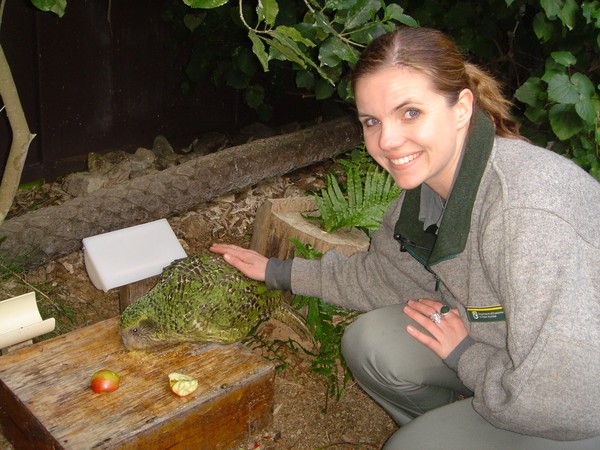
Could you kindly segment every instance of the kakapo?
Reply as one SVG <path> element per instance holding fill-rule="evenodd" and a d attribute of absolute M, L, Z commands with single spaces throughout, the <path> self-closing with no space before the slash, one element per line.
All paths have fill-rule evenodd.
<path fill-rule="evenodd" d="M 120 319 L 120 331 L 124 345 L 130 350 L 141 350 L 160 345 L 187 342 L 211 342 L 227 344 L 242 340 L 262 320 L 274 314 L 302 335 L 309 336 L 308 329 L 302 319 L 283 298 L 280 291 L 269 290 L 264 283 L 249 279 L 219 257 L 212 255 L 194 255 L 175 261 L 164 269 L 156 285 L 145 295 L 137 299 L 124 310 Z"/>

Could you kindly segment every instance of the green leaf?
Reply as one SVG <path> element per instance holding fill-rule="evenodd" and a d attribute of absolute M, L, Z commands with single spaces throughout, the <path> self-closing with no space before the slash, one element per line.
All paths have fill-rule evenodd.
<path fill-rule="evenodd" d="M 352 48 L 349 44 L 344 42 L 336 36 L 331 36 L 324 41 L 319 50 L 319 61 L 326 66 L 333 67 L 337 66 L 342 61 L 347 61 L 349 64 L 354 65 L 358 59 L 359 55 L 357 51 Z"/>
<path fill-rule="evenodd" d="M 585 75 L 578 72 L 573 74 L 571 78 L 571 82 L 576 86 L 582 98 L 590 98 L 594 95 L 595 91 L 594 85 L 591 80 Z"/>
<path fill-rule="evenodd" d="M 301 34 L 297 29 L 290 27 L 281 25 L 275 29 L 285 35 L 289 36 L 293 41 L 300 43 L 310 48 L 315 47 L 315 43 L 309 39 L 305 38 Z"/>
<path fill-rule="evenodd" d="M 51 12 L 55 13 L 59 17 L 63 17 L 67 6 L 67 0 L 31 0 L 32 4 L 42 11 Z"/>
<path fill-rule="evenodd" d="M 552 129 L 556 136 L 561 140 L 566 140 L 576 135 L 583 128 L 583 124 L 582 120 L 576 112 L 574 107 L 572 105 L 560 104 L 556 104 L 550 108 L 549 114 L 549 118 Z"/>
<path fill-rule="evenodd" d="M 544 10 L 547 17 L 551 19 L 555 17 L 559 14 L 564 1 L 565 0 L 540 0 L 540 4 Z"/>
<path fill-rule="evenodd" d="M 307 70 L 301 70 L 297 71 L 295 81 L 296 79 L 296 85 L 298 88 L 310 90 L 314 87 L 315 83 L 315 79 L 314 75 L 311 71 Z"/>
<path fill-rule="evenodd" d="M 242 73 L 246 75 L 250 78 L 256 73 L 256 67 L 255 60 L 249 48 L 245 47 L 239 47 L 234 50 L 232 57 L 232 61 L 235 67 L 239 69 Z"/>
<path fill-rule="evenodd" d="M 183 18 L 183 22 L 186 27 L 192 32 L 199 26 L 203 23 L 206 17 L 206 12 L 204 11 L 198 14 L 186 14 Z"/>
<path fill-rule="evenodd" d="M 578 61 L 575 57 L 571 52 L 565 51 L 558 51 L 556 52 L 552 52 L 551 55 L 552 59 L 562 66 L 569 67 L 574 65 Z"/>
<path fill-rule="evenodd" d="M 389 5 L 384 7 L 385 14 L 384 21 L 394 21 L 407 26 L 415 27 L 419 26 L 418 22 L 412 17 L 404 13 L 404 9 L 398 4 L 393 3 Z"/>
<path fill-rule="evenodd" d="M 252 85 L 244 91 L 244 98 L 247 105 L 254 109 L 256 109 L 264 103 L 265 94 L 264 87 L 256 85 Z"/>
<path fill-rule="evenodd" d="M 208 9 L 213 9 L 225 5 L 230 0 L 183 0 L 183 3 L 193 8 Z"/>
<path fill-rule="evenodd" d="M 579 7 L 575 0 L 566 0 L 558 15 L 560 19 L 564 26 L 571 30 L 575 28 L 577 20 L 577 16 L 579 11 Z"/>
<path fill-rule="evenodd" d="M 591 99 L 584 99 L 575 104 L 575 109 L 578 115 L 584 120 L 590 124 L 594 124 L 598 117 L 598 115 L 594 103 Z"/>
<path fill-rule="evenodd" d="M 537 38 L 543 43 L 548 42 L 552 38 L 554 29 L 553 25 L 549 22 L 547 20 L 543 13 L 539 12 L 541 13 L 536 14 L 532 24 L 534 32 Z"/>
<path fill-rule="evenodd" d="M 540 106 L 545 96 L 546 85 L 539 78 L 531 77 L 523 83 L 515 92 L 514 97 L 521 102 L 531 106 Z"/>
<path fill-rule="evenodd" d="M 268 62 L 269 58 L 267 53 L 266 53 L 264 45 L 260 37 L 259 38 L 253 30 L 249 30 L 248 35 L 252 43 L 252 50 L 259 60 L 265 72 L 269 71 Z"/>
<path fill-rule="evenodd" d="M 391 203 L 398 195 L 400 191 L 390 174 L 374 166 L 366 172 L 365 180 L 363 185 L 358 167 L 348 170 L 346 187 L 347 197 L 342 191 L 336 179 L 332 174 L 328 174 L 326 179 L 327 187 L 321 191 L 320 196 L 315 196 L 315 200 L 319 209 L 323 231 L 332 232 L 340 228 L 353 226 L 365 229 L 371 233 L 380 226 L 384 214 Z"/>
<path fill-rule="evenodd" d="M 276 0 L 259 0 L 256 9 L 257 14 L 259 23 L 263 21 L 268 25 L 274 25 L 276 19 L 279 12 L 279 6 Z"/>
<path fill-rule="evenodd" d="M 552 76 L 548 82 L 548 96 L 549 100 L 566 104 L 574 104 L 578 102 L 579 98 L 579 92 L 576 86 L 571 81 L 568 75 L 564 74 L 559 74 Z"/>
<path fill-rule="evenodd" d="M 346 29 L 353 29 L 363 25 L 371 20 L 381 8 L 382 2 L 379 0 L 357 0 L 349 11 L 344 25 Z"/>

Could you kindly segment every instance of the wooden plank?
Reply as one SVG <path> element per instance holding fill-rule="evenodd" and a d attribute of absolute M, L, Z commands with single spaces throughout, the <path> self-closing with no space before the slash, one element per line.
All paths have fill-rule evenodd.
<path fill-rule="evenodd" d="M 165 346 L 148 352 L 128 352 L 122 344 L 118 332 L 118 318 L 114 318 L 0 357 L 0 422 L 7 437 L 18 448 L 46 449 L 119 448 L 131 449 L 198 448 L 229 448 L 269 425 L 272 419 L 274 367 L 241 345 L 219 346 L 214 344 Z M 119 389 L 108 394 L 96 394 L 89 388 L 90 376 L 102 367 L 118 372 L 122 380 Z M 169 388 L 167 374 L 177 371 L 199 379 L 199 388 L 188 397 L 177 397 Z"/>
<path fill-rule="evenodd" d="M 313 197 L 294 197 L 281 199 L 267 199 L 257 212 L 251 244 L 252 249 L 268 257 L 274 257 L 282 259 L 292 258 L 296 249 L 295 245 L 288 239 L 292 237 L 297 239 L 304 244 L 310 244 L 317 251 L 323 253 L 333 249 L 342 254 L 349 256 L 357 252 L 367 251 L 371 242 L 367 235 L 357 228 L 344 228 L 331 233 L 327 233 L 319 228 L 317 224 L 304 218 L 303 214 L 316 209 L 316 203 Z"/>

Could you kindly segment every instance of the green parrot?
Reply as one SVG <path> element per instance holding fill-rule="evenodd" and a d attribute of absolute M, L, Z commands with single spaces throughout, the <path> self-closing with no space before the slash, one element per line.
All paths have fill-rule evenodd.
<path fill-rule="evenodd" d="M 188 342 L 213 342 L 227 344 L 242 340 L 259 322 L 273 315 L 287 323 L 296 331 L 301 328 L 301 335 L 310 335 L 305 322 L 282 297 L 281 292 L 268 289 L 264 283 L 249 279 L 219 257 L 212 255 L 194 255 L 174 262 L 164 269 L 156 285 L 145 295 L 137 299 L 124 310 L 120 319 L 120 334 L 127 350 L 141 350 L 165 344 Z"/>

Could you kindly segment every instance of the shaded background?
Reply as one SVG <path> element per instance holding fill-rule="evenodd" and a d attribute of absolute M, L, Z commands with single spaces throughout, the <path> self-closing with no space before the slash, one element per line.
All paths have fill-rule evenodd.
<path fill-rule="evenodd" d="M 172 25 L 162 20 L 160 15 L 172 2 L 133 0 L 121 1 L 95 0 L 70 1 L 63 18 L 36 10 L 28 0 L 9 0 L 5 8 L 0 38 L 14 78 L 31 131 L 37 135 L 30 147 L 22 182 L 43 179 L 51 182 L 61 175 L 85 169 L 87 153 L 118 149 L 132 151 L 141 146 L 151 148 L 154 137 L 162 133 L 174 146 L 186 146 L 196 137 L 207 131 L 231 132 L 256 120 L 254 112 L 244 106 L 238 93 L 230 88 L 216 88 L 208 81 L 199 83 L 192 96 L 184 96 L 180 87 L 191 50 L 184 45 L 175 45 Z M 279 123 L 307 118 L 317 113 L 311 104 L 293 97 L 282 100 L 274 115 Z M 3 172 L 11 141 L 11 133 L 7 118 L 4 112 L 0 118 L 0 168 Z"/>

